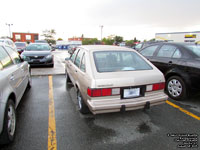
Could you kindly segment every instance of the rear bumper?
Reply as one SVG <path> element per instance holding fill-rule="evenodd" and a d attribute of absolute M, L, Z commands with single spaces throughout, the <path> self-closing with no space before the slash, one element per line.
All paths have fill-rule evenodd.
<path fill-rule="evenodd" d="M 157 91 L 155 92 L 146 92 L 144 97 L 140 97 L 131 99 L 120 99 L 120 97 L 116 97 L 108 99 L 108 97 L 104 99 L 87 100 L 87 103 L 90 110 L 93 114 L 97 114 L 113 112 L 119 112 L 122 108 L 123 106 L 123 110 L 127 111 L 132 110 L 140 109 L 145 107 L 146 103 L 150 103 L 150 107 L 156 105 L 163 104 L 168 98 L 168 96 L 162 91 Z"/>

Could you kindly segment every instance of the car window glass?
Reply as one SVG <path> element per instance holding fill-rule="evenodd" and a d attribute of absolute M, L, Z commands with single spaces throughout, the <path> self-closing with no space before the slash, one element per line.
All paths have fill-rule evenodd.
<path fill-rule="evenodd" d="M 142 43 L 138 44 L 134 47 L 137 49 L 138 49 L 142 48 L 142 44 L 140 44 Z"/>
<path fill-rule="evenodd" d="M 3 68 L 7 67 L 13 64 L 13 63 L 10 57 L 3 47 L 0 46 L 0 60 L 3 66 Z"/>
<path fill-rule="evenodd" d="M 16 51 L 10 47 L 7 46 L 5 47 L 7 51 L 11 57 L 15 64 L 17 64 L 21 63 L 21 60 L 18 53 Z"/>
<path fill-rule="evenodd" d="M 159 45 L 153 45 L 155 46 L 150 46 L 144 49 L 140 52 L 143 56 L 153 56 L 154 53 L 158 46 Z"/>
<path fill-rule="evenodd" d="M 80 62 L 83 54 L 83 50 L 80 50 L 77 55 L 74 63 L 78 68 L 80 66 Z"/>
<path fill-rule="evenodd" d="M 160 49 L 157 55 L 159 57 L 172 57 L 172 56 L 174 53 L 176 49 L 176 47 L 175 46 L 167 45 L 163 45 Z"/>
<path fill-rule="evenodd" d="M 83 54 L 83 55 L 80 68 L 84 73 L 85 71 L 85 54 Z"/>
<path fill-rule="evenodd" d="M 0 60 L 0 69 L 1 71 L 3 67 Z"/>
<path fill-rule="evenodd" d="M 78 49 L 76 50 L 75 50 L 73 54 L 72 54 L 70 58 L 73 63 L 74 61 L 74 60 L 78 51 L 80 50 Z"/>
<path fill-rule="evenodd" d="M 94 52 L 94 59 L 97 71 L 100 72 L 109 72 L 126 71 L 145 70 L 151 70 L 152 68 L 145 60 L 140 57 L 137 53 L 128 51 L 102 51 L 98 52 Z"/>
<path fill-rule="evenodd" d="M 181 58 L 181 53 L 179 49 L 176 49 L 176 50 L 173 55 L 172 57 L 175 58 Z"/>

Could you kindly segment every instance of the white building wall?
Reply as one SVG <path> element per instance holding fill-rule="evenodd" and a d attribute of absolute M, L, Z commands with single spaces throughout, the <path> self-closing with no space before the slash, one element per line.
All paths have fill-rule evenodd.
<path fill-rule="evenodd" d="M 196 31 L 198 32 L 184 32 L 168 33 L 156 33 L 155 38 L 157 40 L 163 40 L 177 42 L 199 42 L 200 40 L 200 31 Z"/>

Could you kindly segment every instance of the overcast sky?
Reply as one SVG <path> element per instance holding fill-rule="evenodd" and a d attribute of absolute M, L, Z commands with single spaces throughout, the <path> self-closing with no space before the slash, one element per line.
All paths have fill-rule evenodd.
<path fill-rule="evenodd" d="M 0 19 L 0 36 L 9 36 L 9 29 L 6 23 L 12 23 L 11 30 L 13 32 L 25 32 L 38 33 L 41 35 L 45 29 L 55 29 L 57 38 L 61 37 L 65 40 L 70 37 L 74 36 L 79 37 L 84 33 L 84 37 L 95 37 L 100 39 L 101 35 L 100 25 L 103 25 L 103 37 L 106 37 L 110 35 L 116 35 L 123 36 L 125 40 L 129 40 L 135 37 L 140 40 L 148 39 L 147 40 L 155 37 L 155 33 L 166 32 L 181 32 L 200 31 L 200 0 L 1 0 Z"/>

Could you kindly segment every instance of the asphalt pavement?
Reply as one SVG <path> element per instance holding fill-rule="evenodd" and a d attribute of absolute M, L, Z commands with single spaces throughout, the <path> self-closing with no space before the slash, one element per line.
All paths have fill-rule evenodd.
<path fill-rule="evenodd" d="M 50 148 L 54 150 L 133 150 L 154 150 L 199 149 L 200 123 L 200 95 L 196 95 L 189 99 L 179 102 L 169 99 L 169 103 L 151 107 L 149 110 L 145 110 L 141 109 L 122 113 L 112 113 L 97 115 L 87 114 L 89 115 L 83 115 L 79 113 L 76 98 L 76 92 L 72 85 L 67 88 L 66 87 L 64 74 L 55 74 L 51 72 L 51 68 L 44 68 L 49 71 L 49 75 L 39 74 L 41 68 L 36 68 L 34 71 L 35 75 L 32 78 L 32 88 L 26 92 L 17 110 L 17 127 L 15 141 L 0 148 L 2 150 L 45 150 L 49 149 L 50 125 L 49 117 L 52 112 L 56 115 L 52 117 L 56 120 L 53 128 L 55 128 L 55 143 L 56 147 Z M 53 111 L 49 111 L 52 105 L 54 110 Z M 50 84 L 50 77 L 52 77 L 52 84 Z M 194 147 L 189 149 L 189 145 Z M 186 148 L 181 148 L 181 146 L 186 146 Z M 187 140 L 193 140 L 188 143 Z M 54 105 L 51 104 L 53 99 Z"/>

